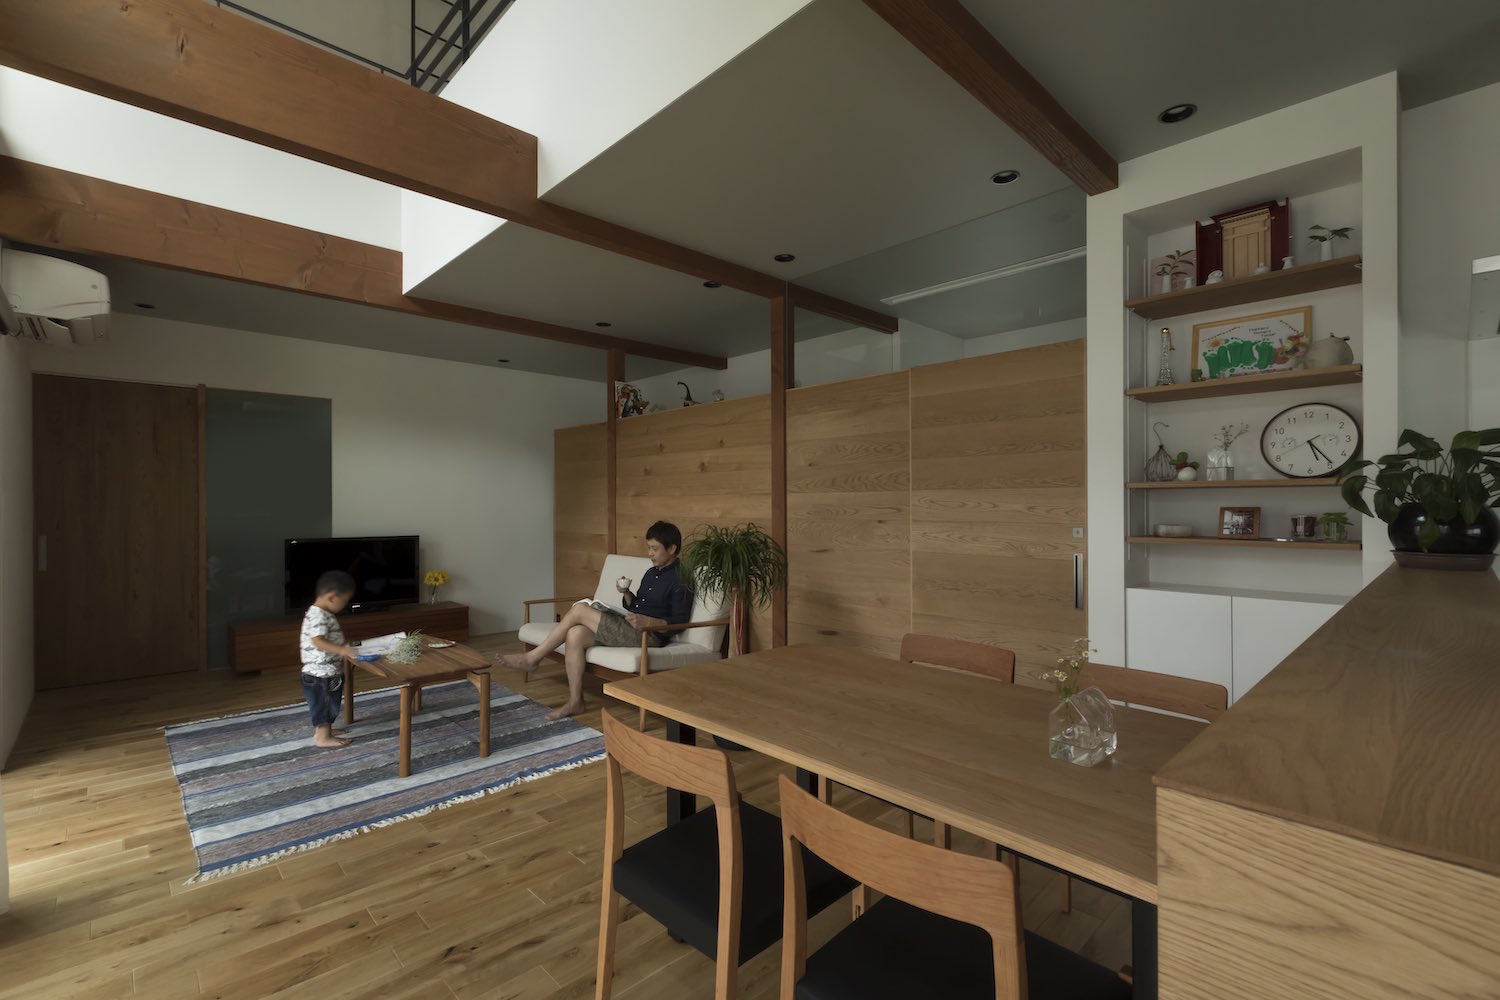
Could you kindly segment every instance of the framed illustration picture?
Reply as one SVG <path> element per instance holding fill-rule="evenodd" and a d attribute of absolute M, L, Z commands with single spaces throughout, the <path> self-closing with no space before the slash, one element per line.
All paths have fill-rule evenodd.
<path fill-rule="evenodd" d="M 1311 337 L 1311 306 L 1194 324 L 1192 343 L 1192 366 L 1203 371 L 1205 380 L 1219 379 L 1293 369 L 1306 353 Z"/>
<path fill-rule="evenodd" d="M 1229 538 L 1254 539 L 1259 537 L 1260 531 L 1261 507 L 1221 507 L 1219 517 L 1219 536 Z"/>

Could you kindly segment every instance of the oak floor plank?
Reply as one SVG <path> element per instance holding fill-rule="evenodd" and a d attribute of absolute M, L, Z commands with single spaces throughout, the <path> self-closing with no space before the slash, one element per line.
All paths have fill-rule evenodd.
<path fill-rule="evenodd" d="M 208 672 L 39 693 L 4 775 L 3 792 L 11 870 L 11 911 L 0 918 L 0 1000 L 212 997 L 407 998 L 414 1000 L 514 1000 L 592 998 L 603 831 L 603 769 L 591 766 L 549 776 L 412 820 L 292 855 L 258 869 L 188 885 L 196 864 L 162 733 L 164 725 L 298 702 L 295 674 L 236 675 Z M 709 995 L 714 966 L 632 905 L 622 907 L 615 995 L 627 1000 Z M 1074 882 L 1074 914 L 1056 914 L 1058 875 L 1023 864 L 1026 919 L 1081 943 L 1085 952 L 1108 966 L 1129 961 L 1129 910 L 1121 900 Z M 774 808 L 779 764 L 754 753 L 732 754 L 737 780 L 748 802 Z M 638 839 L 661 827 L 661 790 L 632 777 L 626 785 L 626 838 Z M 561 670 L 549 667 L 526 683 L 512 671 L 495 670 L 496 682 L 549 705 L 562 702 Z M 772 998 L 776 994 L 777 951 L 773 948 L 746 965 L 746 998 Z M 900 814 L 876 800 L 840 788 L 836 802 L 864 820 L 899 830 Z M 834 906 L 813 922 L 814 933 L 831 934 L 847 919 L 848 907 Z M 597 727 L 602 698 L 592 681 L 584 723 Z M 514 646 L 509 634 L 473 641 L 484 653 Z M 978 854 L 979 842 L 955 831 L 955 847 Z M 930 826 L 920 821 L 917 836 L 930 837 Z"/>

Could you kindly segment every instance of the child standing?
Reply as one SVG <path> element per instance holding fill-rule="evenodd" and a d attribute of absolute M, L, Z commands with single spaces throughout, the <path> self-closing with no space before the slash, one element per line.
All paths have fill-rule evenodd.
<path fill-rule="evenodd" d="M 302 666 L 301 682 L 314 731 L 313 745 L 320 747 L 341 747 L 349 744 L 331 726 L 338 716 L 343 675 L 342 658 L 357 656 L 357 651 L 347 644 L 336 615 L 348 605 L 356 590 L 354 578 L 344 571 L 334 570 L 323 573 L 317 581 L 314 602 L 307 610 L 301 630 L 300 646 Z"/>

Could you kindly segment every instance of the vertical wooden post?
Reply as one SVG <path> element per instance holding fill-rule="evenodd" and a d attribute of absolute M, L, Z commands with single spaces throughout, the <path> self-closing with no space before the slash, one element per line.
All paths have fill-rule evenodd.
<path fill-rule="evenodd" d="M 794 307 L 790 295 L 785 293 L 770 300 L 771 312 L 771 480 L 772 536 L 783 548 L 787 549 L 787 391 L 794 382 Z M 786 588 L 782 587 L 772 599 L 772 646 L 787 645 L 788 625 L 788 606 Z"/>
<path fill-rule="evenodd" d="M 607 352 L 606 379 L 607 412 L 606 433 L 606 553 L 615 553 L 617 549 L 617 503 L 616 496 L 617 474 L 617 427 L 619 410 L 616 394 L 616 384 L 624 381 L 624 352 L 618 349 L 612 349 Z"/>

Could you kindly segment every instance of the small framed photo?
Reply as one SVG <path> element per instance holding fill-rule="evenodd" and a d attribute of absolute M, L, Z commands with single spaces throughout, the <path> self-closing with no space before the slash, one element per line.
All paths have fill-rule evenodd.
<path fill-rule="evenodd" d="M 1311 306 L 1194 324 L 1192 333 L 1191 365 L 1204 371 L 1208 380 L 1289 370 L 1296 367 L 1308 350 L 1311 334 Z"/>
<path fill-rule="evenodd" d="M 1219 515 L 1219 536 L 1228 538 L 1251 539 L 1259 538 L 1260 532 L 1261 507 L 1221 507 Z"/>

